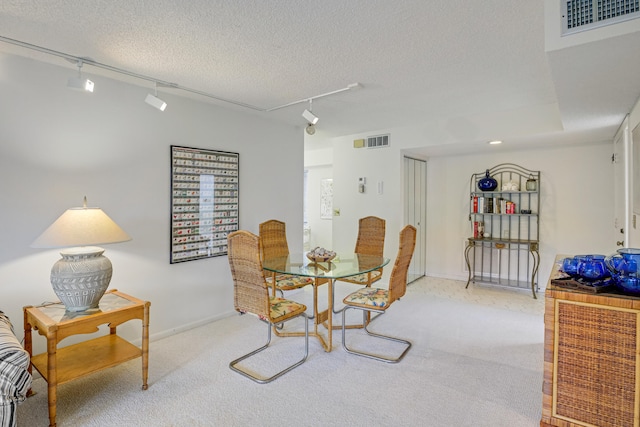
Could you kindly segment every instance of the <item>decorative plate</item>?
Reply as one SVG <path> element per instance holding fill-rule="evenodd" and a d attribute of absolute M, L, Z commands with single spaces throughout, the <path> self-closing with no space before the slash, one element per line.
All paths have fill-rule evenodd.
<path fill-rule="evenodd" d="M 308 259 L 314 262 L 328 262 L 332 260 L 336 257 L 336 252 L 327 250 L 326 249 L 317 247 L 311 251 L 306 254 Z"/>

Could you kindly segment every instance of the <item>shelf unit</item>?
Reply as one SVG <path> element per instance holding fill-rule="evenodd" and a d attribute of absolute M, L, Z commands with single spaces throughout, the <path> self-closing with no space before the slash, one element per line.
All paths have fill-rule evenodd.
<path fill-rule="evenodd" d="M 469 275 L 466 287 L 470 282 L 517 288 L 530 288 L 535 299 L 538 288 L 537 275 L 540 260 L 539 249 L 540 183 L 540 171 L 533 171 L 511 163 L 505 163 L 489 168 L 489 175 L 498 181 L 497 189 L 490 191 L 481 191 L 477 183 L 486 176 L 486 171 L 472 174 L 470 181 L 470 193 L 469 216 L 471 235 L 467 240 L 464 255 Z M 527 191 L 527 181 L 535 181 L 535 189 Z M 508 210 L 507 204 L 515 203 L 514 211 Z M 523 210 L 531 213 L 522 213 Z"/>

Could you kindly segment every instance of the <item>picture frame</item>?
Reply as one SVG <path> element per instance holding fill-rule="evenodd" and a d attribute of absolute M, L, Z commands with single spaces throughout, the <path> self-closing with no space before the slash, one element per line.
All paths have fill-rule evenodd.
<path fill-rule="evenodd" d="M 320 219 L 327 219 L 331 220 L 333 216 L 333 179 L 328 178 L 321 180 L 321 206 Z"/>
<path fill-rule="evenodd" d="M 227 255 L 227 235 L 239 229 L 239 153 L 171 145 L 171 205 L 170 236 L 170 264 Z"/>

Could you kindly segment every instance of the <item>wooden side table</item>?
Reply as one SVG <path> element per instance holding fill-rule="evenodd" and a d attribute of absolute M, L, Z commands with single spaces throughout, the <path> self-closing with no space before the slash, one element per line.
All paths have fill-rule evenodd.
<path fill-rule="evenodd" d="M 50 427 L 56 427 L 56 406 L 58 385 L 138 357 L 142 357 L 142 389 L 147 390 L 148 366 L 148 332 L 150 302 L 143 301 L 115 290 L 106 293 L 101 300 L 98 309 L 92 309 L 79 313 L 66 312 L 64 305 L 60 303 L 24 307 L 24 326 L 25 348 L 31 356 L 30 373 L 33 366 L 48 383 L 48 400 Z M 142 320 L 142 344 L 140 348 L 118 336 L 115 330 L 119 325 L 133 319 Z M 98 331 L 98 327 L 104 324 L 109 324 L 110 334 L 58 349 L 58 345 L 63 339 L 73 335 L 91 333 Z M 32 328 L 47 339 L 47 352 L 34 356 L 32 352 Z"/>

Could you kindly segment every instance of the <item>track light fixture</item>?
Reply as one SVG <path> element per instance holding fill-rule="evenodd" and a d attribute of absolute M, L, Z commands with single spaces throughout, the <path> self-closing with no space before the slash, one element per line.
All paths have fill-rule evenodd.
<path fill-rule="evenodd" d="M 155 84 L 155 95 L 153 95 L 149 93 L 146 97 L 145 102 L 161 111 L 165 110 L 167 106 L 167 103 L 161 99 L 157 97 L 157 81 Z"/>
<path fill-rule="evenodd" d="M 315 115 L 312 112 L 312 99 L 309 99 L 309 109 L 305 109 L 302 114 L 303 118 L 308 122 L 306 129 L 307 134 L 311 135 L 315 134 L 315 124 L 318 122 L 319 118 Z"/>
<path fill-rule="evenodd" d="M 316 134 L 315 133 L 315 125 L 311 124 L 308 124 L 305 130 L 307 134 L 312 135 Z"/>
<path fill-rule="evenodd" d="M 310 111 L 306 109 L 305 109 L 302 115 L 310 124 L 316 124 L 318 121 L 318 117 L 316 116 Z"/>
<path fill-rule="evenodd" d="M 309 99 L 309 109 L 305 109 L 302 114 L 302 116 L 310 123 L 308 124 L 314 125 L 319 121 L 318 117 L 313 114 L 312 111 L 312 99 Z"/>
<path fill-rule="evenodd" d="M 83 61 L 79 59 L 77 62 L 78 72 L 78 77 L 70 77 L 68 80 L 67 86 L 72 89 L 82 91 L 93 92 L 94 88 L 94 83 L 90 80 L 86 78 L 82 78 L 81 69 L 83 65 Z"/>

